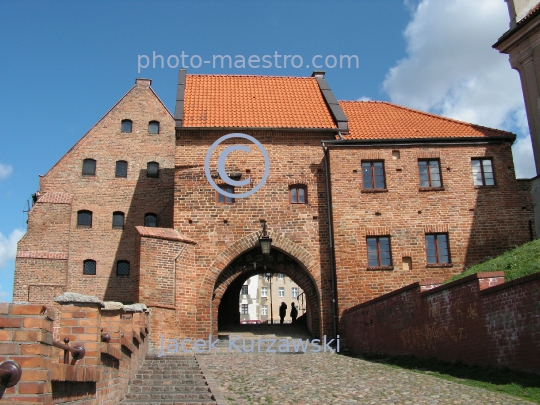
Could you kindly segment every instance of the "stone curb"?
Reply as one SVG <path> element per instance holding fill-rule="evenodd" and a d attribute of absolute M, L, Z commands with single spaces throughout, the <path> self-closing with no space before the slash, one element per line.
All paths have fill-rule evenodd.
<path fill-rule="evenodd" d="M 224 397 L 221 390 L 219 385 L 214 379 L 208 370 L 206 363 L 203 356 L 195 355 L 195 359 L 199 365 L 199 369 L 200 368 L 205 378 L 213 396 L 215 401 L 216 401 L 217 405 L 229 405 L 229 404 Z"/>

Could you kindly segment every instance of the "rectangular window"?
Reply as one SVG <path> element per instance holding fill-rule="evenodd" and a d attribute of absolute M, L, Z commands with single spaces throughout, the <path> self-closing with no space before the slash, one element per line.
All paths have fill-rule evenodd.
<path fill-rule="evenodd" d="M 296 287 L 292 287 L 292 293 L 291 291 L 292 298 L 297 298 L 298 296 L 298 288 Z"/>
<path fill-rule="evenodd" d="M 418 160 L 420 180 L 420 186 L 424 188 L 429 188 L 442 187 L 442 182 L 440 170 L 440 165 L 439 160 Z"/>
<path fill-rule="evenodd" d="M 284 274 L 282 273 L 278 273 L 278 279 L 284 279 Z"/>
<path fill-rule="evenodd" d="M 268 307 L 267 305 L 263 305 L 262 308 L 262 310 L 261 314 L 264 315 L 268 315 Z"/>
<path fill-rule="evenodd" d="M 248 285 L 243 285 L 241 290 L 241 294 L 243 295 L 247 295 L 248 293 Z"/>
<path fill-rule="evenodd" d="M 268 287 L 262 287 L 261 290 L 261 297 L 267 297 L 268 295 Z"/>
<path fill-rule="evenodd" d="M 285 291 L 284 287 L 279 287 L 278 292 L 278 297 L 284 297 L 285 295 Z"/>
<path fill-rule="evenodd" d="M 234 202 L 234 198 L 228 196 L 224 196 L 223 194 L 216 192 L 217 196 L 217 201 L 218 203 L 229 204 L 233 204 Z M 234 194 L 234 187 L 228 186 L 224 186 L 219 188 L 231 194 Z"/>
<path fill-rule="evenodd" d="M 379 236 L 375 237 L 367 237 L 368 261 L 368 267 L 376 267 L 391 266 L 392 264 L 391 260 L 390 243 L 390 238 L 387 236 Z"/>
<path fill-rule="evenodd" d="M 363 186 L 364 189 L 385 189 L 384 162 L 382 161 L 363 161 L 362 164 Z"/>
<path fill-rule="evenodd" d="M 426 241 L 427 263 L 430 264 L 446 264 L 451 263 L 450 259 L 448 241 L 448 235 L 445 233 L 438 234 L 425 234 Z"/>
<path fill-rule="evenodd" d="M 472 170 L 474 185 L 477 186 L 491 186 L 495 185 L 493 169 L 492 160 L 491 158 L 487 158 L 483 159 L 472 159 L 471 163 L 472 165 Z"/>
<path fill-rule="evenodd" d="M 243 315 L 247 315 L 248 313 L 248 304 L 241 304 L 241 314 Z"/>

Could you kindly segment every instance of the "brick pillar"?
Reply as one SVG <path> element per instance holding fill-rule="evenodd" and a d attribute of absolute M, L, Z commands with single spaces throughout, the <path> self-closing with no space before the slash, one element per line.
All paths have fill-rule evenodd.
<path fill-rule="evenodd" d="M 20 382 L 13 387 L 6 389 L 2 398 L 7 403 L 13 403 L 17 401 L 22 401 L 48 405 L 52 404 L 51 384 L 52 326 L 54 315 L 52 311 L 42 305 L 0 303 L 0 363 L 9 360 L 17 362 L 23 370 Z"/>

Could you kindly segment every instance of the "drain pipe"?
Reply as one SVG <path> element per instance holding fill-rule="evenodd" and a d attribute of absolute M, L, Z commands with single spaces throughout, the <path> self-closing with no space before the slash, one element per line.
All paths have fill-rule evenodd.
<path fill-rule="evenodd" d="M 332 302 L 333 325 L 334 339 L 337 339 L 338 333 L 338 326 L 337 322 L 338 312 L 338 302 L 336 280 L 335 248 L 334 245 L 333 218 L 330 182 L 330 157 L 328 148 L 323 140 L 322 145 L 325 160 L 326 182 L 326 187 L 327 191 L 326 196 L 327 201 L 329 242 L 330 254 L 331 276 Z"/>

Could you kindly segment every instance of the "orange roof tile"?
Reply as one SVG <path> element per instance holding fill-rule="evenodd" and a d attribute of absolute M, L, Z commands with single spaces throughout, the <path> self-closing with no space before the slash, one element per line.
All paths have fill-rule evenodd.
<path fill-rule="evenodd" d="M 288 77 L 266 76 L 230 75 L 186 75 L 184 102 L 183 127 L 224 127 L 281 128 L 325 128 L 332 129 L 336 126 L 323 98 L 316 79 L 312 77 Z"/>
<path fill-rule="evenodd" d="M 385 102 L 375 101 L 340 101 L 339 103 L 349 120 L 349 133 L 344 135 L 345 139 L 383 139 L 436 138 L 486 137 L 501 137 L 514 136 L 510 132 L 479 126 L 435 115 Z"/>

